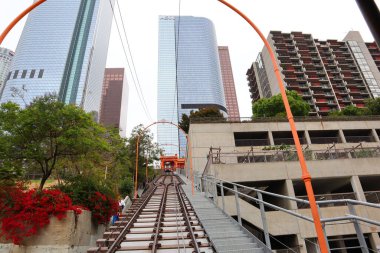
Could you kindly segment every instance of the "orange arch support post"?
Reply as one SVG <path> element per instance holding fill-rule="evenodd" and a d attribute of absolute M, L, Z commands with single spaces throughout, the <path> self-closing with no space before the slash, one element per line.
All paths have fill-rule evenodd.
<path fill-rule="evenodd" d="M 141 136 L 139 135 L 138 134 L 136 145 L 136 153 L 135 172 L 134 192 L 134 197 L 136 200 L 137 196 L 138 176 L 138 162 L 139 158 L 138 157 L 139 149 L 139 145 Z M 178 125 L 171 122 L 163 121 L 158 121 L 152 123 L 146 127 L 142 130 L 143 132 L 147 129 L 156 124 L 168 124 L 172 125 L 176 127 L 185 134 L 187 141 L 188 149 L 191 150 L 190 140 L 187 133 Z M 194 196 L 194 180 L 192 164 L 192 154 L 189 150 L 188 159 L 190 159 L 190 172 L 192 187 L 192 193 Z"/>
<path fill-rule="evenodd" d="M 40 0 L 34 3 L 21 13 L 10 23 L 0 36 L 0 46 L 7 35 L 12 29 L 21 19 L 35 8 L 47 0 Z"/>
<path fill-rule="evenodd" d="M 260 37 L 264 43 L 266 47 L 269 52 L 270 56 L 278 83 L 288 119 L 293 137 L 302 172 L 302 178 L 305 184 L 306 189 L 314 222 L 315 228 L 319 243 L 320 248 L 322 253 L 328 253 L 328 249 L 326 240 L 324 234 L 318 210 L 315 199 L 311 182 L 311 177 L 308 171 L 297 132 L 293 117 L 286 94 L 285 88 L 281 78 L 279 69 L 276 60 L 274 53 L 271 48 L 268 42 L 262 33 L 256 25 L 246 16 L 240 11 L 232 5 L 227 2 L 223 0 L 217 0 L 222 3 L 234 11 L 247 21 Z"/>

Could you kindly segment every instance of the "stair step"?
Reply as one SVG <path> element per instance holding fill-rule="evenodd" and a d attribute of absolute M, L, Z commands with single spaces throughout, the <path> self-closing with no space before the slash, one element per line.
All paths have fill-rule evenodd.
<path fill-rule="evenodd" d="M 225 245 L 215 245 L 216 247 L 219 251 L 222 250 L 224 251 L 229 250 L 242 250 L 253 249 L 258 248 L 257 243 L 253 243 L 239 244 L 235 244 L 232 239 L 231 242 Z M 227 242 L 229 242 L 228 239 Z"/>
<path fill-rule="evenodd" d="M 244 249 L 228 250 L 219 250 L 218 253 L 264 253 L 264 250 L 261 248 L 255 248 L 251 249 Z"/>
<path fill-rule="evenodd" d="M 252 238 L 246 237 L 243 237 L 239 238 L 234 238 L 230 240 L 226 240 L 221 238 L 219 239 L 220 238 L 213 239 L 214 244 L 220 246 L 225 246 L 231 244 L 235 244 L 233 245 L 239 244 L 243 244 L 252 243 L 254 242 Z"/>

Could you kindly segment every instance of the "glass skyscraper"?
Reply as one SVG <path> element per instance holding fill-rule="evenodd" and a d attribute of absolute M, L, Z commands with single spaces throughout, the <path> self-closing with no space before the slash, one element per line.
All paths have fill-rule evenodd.
<path fill-rule="evenodd" d="M 37 96 L 42 96 L 47 93 L 54 93 L 58 95 L 60 100 L 69 103 L 75 104 L 82 107 L 87 111 L 98 114 L 100 106 L 103 78 L 107 55 L 109 38 L 112 22 L 112 12 L 110 1 L 92 0 L 49 0 L 37 8 L 29 15 L 16 50 L 16 54 L 9 70 L 5 87 L 0 102 L 12 101 L 24 106 L 28 104 Z"/>
<path fill-rule="evenodd" d="M 159 41 L 158 64 L 158 120 L 164 120 L 176 123 L 181 120 L 182 114 L 190 114 L 190 110 L 195 110 L 206 107 L 218 107 L 226 116 L 227 113 L 221 73 L 215 29 L 213 23 L 209 20 L 205 18 L 188 16 L 159 16 Z M 157 134 L 158 142 L 165 151 L 166 154 L 177 154 L 184 155 L 186 151 L 186 138 L 174 127 L 169 125 L 159 124 L 157 128 Z"/>
<path fill-rule="evenodd" d="M 14 56 L 14 52 L 6 48 L 0 47 L 0 98 L 3 87 L 3 85 L 6 79 L 9 72 L 9 68 L 12 60 Z"/>

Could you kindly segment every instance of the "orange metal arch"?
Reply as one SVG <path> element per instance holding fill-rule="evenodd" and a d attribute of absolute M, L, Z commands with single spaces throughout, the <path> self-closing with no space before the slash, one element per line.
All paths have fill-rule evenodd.
<path fill-rule="evenodd" d="M 298 156 L 302 172 L 302 178 L 305 184 L 306 189 L 314 221 L 316 231 L 320 247 L 322 253 L 327 253 L 328 251 L 327 243 L 324 235 L 316 202 L 311 183 L 311 177 L 308 171 L 302 151 L 293 117 L 286 94 L 284 85 L 281 78 L 279 69 L 273 52 L 268 42 L 262 33 L 254 23 L 244 14 L 232 5 L 223 0 L 217 0 L 234 11 L 247 21 L 260 37 L 264 43 L 269 52 L 279 86 L 288 119 L 290 125 Z M 0 46 L 11 29 L 27 14 L 46 0 L 39 0 L 30 6 L 12 21 L 0 36 Z M 153 125 L 160 123 L 173 125 L 185 133 L 189 147 L 190 165 L 192 184 L 192 191 L 194 194 L 194 181 L 192 169 L 191 149 L 190 140 L 187 134 L 177 125 L 171 122 L 161 121 L 153 123 L 146 127 L 143 131 Z M 137 195 L 137 185 L 138 163 L 138 147 L 140 136 L 139 134 L 136 146 L 136 167 L 135 190 L 135 198 Z"/>
<path fill-rule="evenodd" d="M 247 21 L 260 37 L 264 43 L 266 47 L 269 52 L 270 56 L 278 83 L 288 119 L 295 144 L 297 153 L 299 160 L 302 172 L 302 178 L 305 184 L 306 189 L 311 209 L 315 227 L 319 243 L 320 248 L 322 253 L 327 253 L 328 251 L 327 243 L 324 234 L 318 210 L 315 199 L 311 182 L 311 177 L 306 164 L 298 136 L 297 131 L 293 117 L 286 94 L 285 87 L 283 83 L 281 78 L 279 69 L 276 61 L 274 53 L 271 48 L 268 42 L 262 33 L 256 25 L 244 14 L 232 5 L 227 2 L 223 0 L 217 0 L 222 3 L 234 11 Z"/>
<path fill-rule="evenodd" d="M 30 12 L 35 8 L 47 0 L 40 0 L 34 3 L 17 16 L 6 28 L 0 36 L 0 45 L 1 45 L 3 41 L 12 28 L 26 15 Z"/>
<path fill-rule="evenodd" d="M 187 140 L 188 150 L 188 158 L 190 162 L 190 174 L 192 186 L 192 194 L 194 194 L 194 178 L 193 174 L 192 157 L 191 142 L 189 137 L 187 133 L 178 125 L 172 122 L 170 122 L 162 120 L 163 121 L 157 121 L 152 123 L 146 127 L 142 130 L 143 132 L 147 129 L 154 125 L 159 124 L 168 124 L 172 125 L 176 127 L 185 134 Z M 136 154 L 135 171 L 135 175 L 134 194 L 134 198 L 138 197 L 137 196 L 137 189 L 138 169 L 138 155 L 139 149 L 140 135 L 138 135 L 136 145 Z"/>

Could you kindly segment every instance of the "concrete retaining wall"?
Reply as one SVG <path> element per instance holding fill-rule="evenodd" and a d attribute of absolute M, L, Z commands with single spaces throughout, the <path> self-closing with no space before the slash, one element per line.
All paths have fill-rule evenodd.
<path fill-rule="evenodd" d="M 91 212 L 87 211 L 82 211 L 82 213 L 76 217 L 73 211 L 69 211 L 65 219 L 59 220 L 54 217 L 50 219 L 50 224 L 33 236 L 25 239 L 22 246 L 18 246 L 4 240 L 4 238 L 0 238 L 0 253 L 76 253 L 85 252 L 90 247 L 95 245 L 96 239 L 100 238 L 105 230 L 105 226 L 101 225 L 98 226 L 91 221 Z"/>

